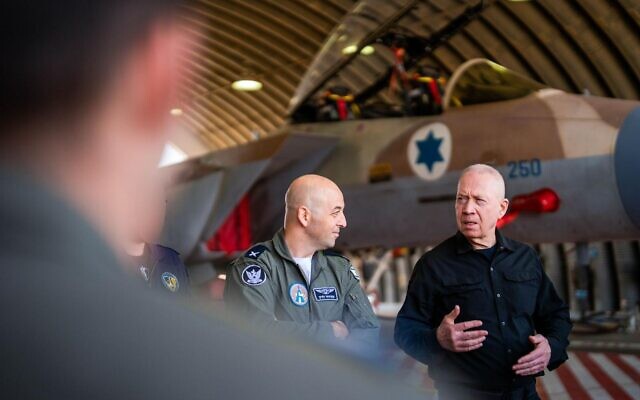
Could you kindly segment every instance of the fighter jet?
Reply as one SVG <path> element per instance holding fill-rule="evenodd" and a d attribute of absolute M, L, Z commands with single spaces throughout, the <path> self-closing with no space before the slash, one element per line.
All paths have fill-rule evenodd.
<path fill-rule="evenodd" d="M 290 122 L 276 134 L 245 145 L 219 151 L 166 168 L 176 182 L 171 192 L 163 242 L 177 249 L 189 263 L 206 260 L 243 250 L 250 243 L 268 239 L 283 225 L 283 195 L 292 178 L 312 172 L 332 179 L 344 190 L 348 227 L 342 232 L 336 247 L 344 249 L 425 245 L 437 243 L 455 232 L 454 202 L 460 170 L 473 163 L 487 163 L 497 168 L 504 176 L 512 208 L 500 224 L 509 237 L 530 243 L 589 241 L 640 237 L 640 159 L 635 154 L 640 145 L 640 102 L 571 94 L 541 84 L 487 59 L 475 59 L 464 63 L 448 78 L 425 70 L 419 58 L 447 39 L 482 10 L 482 4 L 463 8 L 459 16 L 426 39 L 411 37 L 393 28 L 412 7 L 409 1 L 404 6 L 390 11 L 355 10 L 335 31 L 317 57 L 291 101 Z M 375 53 L 376 59 L 363 56 L 368 45 Z M 345 90 L 345 82 L 361 82 L 357 87 Z M 348 30 L 355 26 L 373 27 L 355 33 Z M 370 76 L 349 79 L 366 69 Z M 353 24 L 353 19 L 364 18 L 366 23 Z M 351 38 L 358 44 L 349 49 Z"/>

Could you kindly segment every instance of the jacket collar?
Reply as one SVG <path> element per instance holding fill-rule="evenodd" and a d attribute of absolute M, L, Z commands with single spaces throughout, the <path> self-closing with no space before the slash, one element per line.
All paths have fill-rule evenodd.
<path fill-rule="evenodd" d="M 458 231 L 455 236 L 456 253 L 463 254 L 468 252 L 473 251 L 473 247 L 462 233 Z M 496 228 L 496 243 L 498 247 L 498 250 L 505 250 L 513 251 L 513 245 L 511 242 L 511 240 L 503 236 L 501 232 Z"/>
<path fill-rule="evenodd" d="M 284 228 L 281 228 L 274 236 L 272 240 L 275 251 L 277 252 L 279 256 L 294 263 L 293 257 L 292 257 L 284 239 Z"/>
<path fill-rule="evenodd" d="M 278 255 L 284 259 L 289 261 L 294 264 L 296 264 L 295 261 L 291 255 L 284 238 L 284 228 L 281 228 L 274 236 L 272 240 L 273 244 L 275 250 Z M 312 261 L 312 281 L 322 268 L 324 268 L 327 264 L 327 258 L 323 251 L 316 251 L 313 256 Z"/>

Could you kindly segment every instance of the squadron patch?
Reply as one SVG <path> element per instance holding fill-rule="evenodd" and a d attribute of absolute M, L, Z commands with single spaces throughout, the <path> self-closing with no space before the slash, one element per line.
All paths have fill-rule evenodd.
<path fill-rule="evenodd" d="M 179 286 L 179 282 L 175 275 L 169 272 L 165 272 L 161 275 L 161 279 L 165 287 L 172 292 L 176 292 L 178 290 Z"/>
<path fill-rule="evenodd" d="M 297 306 L 305 306 L 308 302 L 308 293 L 307 289 L 305 285 L 301 283 L 292 283 L 289 288 L 289 295 L 292 302 Z"/>
<path fill-rule="evenodd" d="M 250 286 L 258 286 L 262 284 L 266 281 L 266 275 L 260 266 L 256 265 L 249 265 L 243 270 L 242 275 L 242 281 L 246 284 Z"/>
<path fill-rule="evenodd" d="M 338 296 L 337 291 L 335 287 L 322 287 L 320 288 L 313 288 L 314 297 L 317 302 L 328 301 L 338 301 Z"/>
<path fill-rule="evenodd" d="M 350 270 L 351 274 L 355 277 L 356 280 L 360 281 L 360 277 L 355 267 L 351 266 L 350 265 Z"/>
<path fill-rule="evenodd" d="M 267 250 L 267 247 L 263 245 L 257 245 L 255 246 L 254 246 L 245 253 L 245 257 L 247 257 L 253 259 L 258 259 L 263 252 Z"/>

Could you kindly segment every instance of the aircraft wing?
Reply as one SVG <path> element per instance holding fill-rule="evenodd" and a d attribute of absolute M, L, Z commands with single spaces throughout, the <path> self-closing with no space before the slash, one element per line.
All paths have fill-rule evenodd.
<path fill-rule="evenodd" d="M 282 173 L 300 175 L 314 171 L 332 151 L 339 138 L 305 134 L 285 133 L 233 148 L 214 152 L 198 158 L 166 168 L 174 183 L 168 193 L 166 220 L 160 242 L 173 248 L 180 253 L 185 260 L 194 258 L 201 259 L 207 256 L 204 244 L 220 227 L 239 201 L 260 180 L 275 176 Z"/>

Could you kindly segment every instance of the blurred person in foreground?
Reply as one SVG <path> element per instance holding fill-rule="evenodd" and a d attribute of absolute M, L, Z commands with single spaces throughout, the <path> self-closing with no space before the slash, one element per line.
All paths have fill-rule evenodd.
<path fill-rule="evenodd" d="M 160 235 L 164 224 L 166 209 L 166 197 L 163 179 L 152 179 L 144 184 L 136 197 L 132 200 L 138 207 L 139 211 L 137 219 L 138 227 L 127 244 L 125 250 L 129 258 L 127 262 L 129 272 L 144 282 L 149 288 L 166 294 L 184 297 L 190 295 L 190 284 L 188 272 L 177 251 L 169 247 L 154 243 Z"/>
<path fill-rule="evenodd" d="M 131 200 L 143 182 L 154 177 L 165 140 L 181 67 L 190 41 L 175 15 L 178 3 L 163 0 L 72 0 L 3 2 L 0 8 L 0 46 L 3 56 L 0 62 L 0 180 L 3 190 L 0 200 L 0 247 L 3 289 L 0 298 L 3 328 L 0 332 L 0 390 L 4 398 L 21 399 L 238 399 L 357 398 L 384 399 L 393 397 L 418 398 L 357 363 L 311 345 L 301 346 L 294 339 L 280 340 L 250 330 L 240 321 L 223 320 L 214 310 L 208 317 L 203 310 L 182 308 L 178 303 L 148 291 L 127 276 L 119 263 L 127 260 L 122 251 L 135 230 L 137 209 Z"/>
<path fill-rule="evenodd" d="M 327 178 L 316 175 L 305 175 L 293 180 L 286 193 L 284 227 L 277 232 L 272 240 L 254 245 L 232 264 L 225 284 L 225 301 L 231 305 L 233 311 L 242 313 L 251 317 L 256 325 L 273 331 L 294 334 L 335 344 L 366 356 L 375 356 L 378 346 L 380 324 L 360 284 L 360 279 L 355 269 L 347 258 L 329 250 L 334 246 L 341 230 L 347 227 L 343 194 L 337 185 Z"/>
<path fill-rule="evenodd" d="M 396 319 L 395 342 L 408 354 L 429 366 L 429 374 L 434 380 L 440 399 L 517 400 L 539 399 L 535 386 L 535 377 L 543 375 L 545 369 L 553 370 L 567 360 L 568 335 L 571 329 L 568 307 L 558 296 L 535 251 L 531 246 L 504 237 L 495 225 L 508 209 L 504 180 L 497 170 L 487 165 L 477 164 L 466 168 L 459 179 L 455 207 L 458 230 L 456 234 L 422 256 L 415 266 L 405 301 Z"/>

